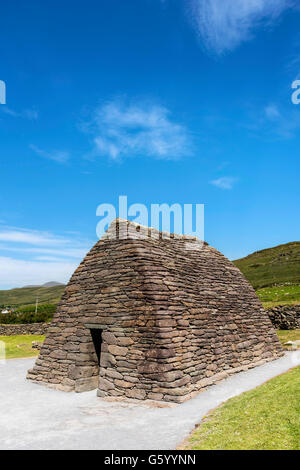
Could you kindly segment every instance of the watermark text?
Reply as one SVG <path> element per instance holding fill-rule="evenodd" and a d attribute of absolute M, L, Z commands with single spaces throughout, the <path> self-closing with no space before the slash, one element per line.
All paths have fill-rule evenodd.
<path fill-rule="evenodd" d="M 116 224 L 115 234 L 110 228 L 110 235 L 121 239 L 132 238 L 157 238 L 160 236 L 157 232 L 161 233 L 161 238 L 174 238 L 174 234 L 203 242 L 204 238 L 204 204 L 182 204 L 176 203 L 172 204 L 162 203 L 161 204 L 153 203 L 149 207 L 144 204 L 136 203 L 128 205 L 128 201 L 127 196 L 119 196 L 117 209 L 113 204 L 106 203 L 98 205 L 96 215 L 101 218 L 97 225 L 96 231 L 98 238 L 101 238 L 112 222 L 117 219 L 129 222 L 124 231 L 124 223 L 119 224 L 119 230 Z"/>
<path fill-rule="evenodd" d="M 295 80 L 292 84 L 292 89 L 294 89 L 295 90 L 292 95 L 291 99 L 293 104 L 297 105 L 300 104 L 300 80 Z"/>
<path fill-rule="evenodd" d="M 0 104 L 5 105 L 6 103 L 6 83 L 4 81 L 0 80 Z"/>

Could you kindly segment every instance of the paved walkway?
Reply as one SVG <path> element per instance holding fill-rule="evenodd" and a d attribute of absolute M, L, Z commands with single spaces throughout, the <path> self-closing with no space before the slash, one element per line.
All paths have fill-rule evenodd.
<path fill-rule="evenodd" d="M 110 403 L 96 397 L 95 391 L 79 394 L 56 391 L 25 380 L 26 371 L 33 365 L 34 359 L 24 359 L 0 361 L 0 449 L 100 449 L 113 450 L 152 449 L 164 450 L 175 449 L 188 435 L 207 412 L 229 398 L 260 385 L 267 380 L 300 364 L 300 352 L 290 352 L 280 359 L 251 370 L 237 374 L 199 394 L 196 398 L 171 408 L 154 408 L 141 404 Z"/>

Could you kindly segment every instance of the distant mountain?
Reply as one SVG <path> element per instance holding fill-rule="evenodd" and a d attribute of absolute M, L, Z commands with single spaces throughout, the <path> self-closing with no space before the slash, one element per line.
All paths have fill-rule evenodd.
<path fill-rule="evenodd" d="M 255 252 L 242 259 L 235 260 L 234 263 L 242 272 L 255 289 L 277 285 L 300 284 L 300 242 L 297 241 L 266 249 Z"/>
<path fill-rule="evenodd" d="M 30 285 L 24 286 L 24 288 L 28 288 L 43 287 L 52 287 L 57 286 L 61 286 L 65 285 L 59 282 L 53 281 L 49 281 L 51 282 L 47 282 L 42 285 Z"/>
<path fill-rule="evenodd" d="M 59 282 L 53 281 L 49 281 L 51 282 L 48 282 L 42 285 L 42 287 L 50 287 L 59 286 L 63 286 L 65 285 Z"/>

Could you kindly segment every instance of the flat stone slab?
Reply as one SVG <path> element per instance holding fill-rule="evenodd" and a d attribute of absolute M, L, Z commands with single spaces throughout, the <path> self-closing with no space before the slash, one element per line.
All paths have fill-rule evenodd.
<path fill-rule="evenodd" d="M 33 365 L 35 359 L 23 359 L 0 361 L 0 449 L 85 449 L 128 450 L 132 449 L 165 450 L 175 449 L 190 433 L 208 411 L 232 397 L 251 389 L 280 374 L 300 364 L 300 352 L 287 352 L 284 357 L 256 368 L 235 375 L 200 393 L 193 399 L 183 404 L 165 408 L 155 408 L 144 402 L 137 403 L 111 402 L 96 397 L 96 391 L 79 394 L 61 392 L 25 380 L 27 370 Z"/>

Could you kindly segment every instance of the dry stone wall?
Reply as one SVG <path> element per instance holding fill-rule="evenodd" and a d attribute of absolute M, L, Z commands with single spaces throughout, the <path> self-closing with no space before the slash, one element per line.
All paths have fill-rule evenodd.
<path fill-rule="evenodd" d="M 277 329 L 285 330 L 296 329 L 300 329 L 300 304 L 296 305 L 283 305 L 274 307 L 267 310 L 270 319 L 273 325 Z"/>
<path fill-rule="evenodd" d="M 0 324 L 0 336 L 26 335 L 42 335 L 46 334 L 47 330 L 50 325 L 49 323 L 33 323 L 31 324 Z"/>
<path fill-rule="evenodd" d="M 67 391 L 74 390 L 78 392 L 98 388 L 98 396 L 170 401 L 179 403 L 191 397 L 202 388 L 223 378 L 229 374 L 250 368 L 281 356 L 282 350 L 270 321 L 253 289 L 235 266 L 214 248 L 184 236 L 164 239 L 164 235 L 151 229 L 151 238 L 144 238 L 149 229 L 129 225 L 131 238 L 123 239 L 129 224 L 122 221 L 119 227 L 119 239 L 112 239 L 116 225 L 111 226 L 108 232 L 91 250 L 75 272 L 66 288 L 35 365 L 28 373 L 28 378 Z M 90 329 L 96 325 L 102 330 L 100 368 Z"/>

